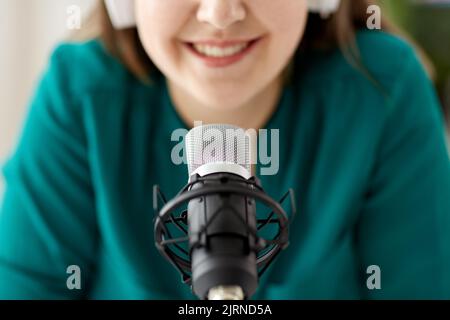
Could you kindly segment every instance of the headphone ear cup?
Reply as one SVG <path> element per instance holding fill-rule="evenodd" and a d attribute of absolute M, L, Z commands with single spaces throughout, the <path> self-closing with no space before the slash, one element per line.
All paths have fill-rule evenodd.
<path fill-rule="evenodd" d="M 124 29 L 134 27 L 136 24 L 134 12 L 134 0 L 105 0 L 106 7 L 111 21 L 115 29 Z"/>
<path fill-rule="evenodd" d="M 318 13 L 323 17 L 327 17 L 331 14 L 337 11 L 340 5 L 341 1 L 342 0 L 307 0 L 308 6 L 309 11 L 313 13 Z"/>

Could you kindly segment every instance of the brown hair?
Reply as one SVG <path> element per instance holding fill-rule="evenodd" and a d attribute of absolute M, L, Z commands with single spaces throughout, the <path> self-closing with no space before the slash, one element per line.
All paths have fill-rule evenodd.
<path fill-rule="evenodd" d="M 342 0 L 338 11 L 326 19 L 322 19 L 318 14 L 310 14 L 307 24 L 304 36 L 298 49 L 305 51 L 316 48 L 321 48 L 326 49 L 339 47 L 349 63 L 355 66 L 371 78 L 369 74 L 361 63 L 355 39 L 355 34 L 358 29 L 366 28 L 367 14 L 367 8 L 376 2 L 373 0 Z M 94 28 L 86 28 L 91 30 L 95 29 L 107 49 L 127 66 L 129 70 L 139 78 L 145 81 L 152 70 L 156 69 L 151 60 L 146 53 L 142 45 L 136 28 L 121 30 L 114 29 L 111 22 L 105 6 L 104 1 L 100 0 L 97 9 L 89 19 L 88 24 L 93 24 L 100 23 Z M 382 20 L 382 29 L 386 31 L 393 31 L 394 27 L 384 17 Z M 426 58 L 419 52 L 423 59 L 425 65 L 430 73 L 432 69 Z M 395 30 L 397 34 L 399 30 Z"/>

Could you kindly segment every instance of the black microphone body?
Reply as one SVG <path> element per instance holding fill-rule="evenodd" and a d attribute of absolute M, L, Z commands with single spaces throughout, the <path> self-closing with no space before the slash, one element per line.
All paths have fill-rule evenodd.
<path fill-rule="evenodd" d="M 188 202 L 188 220 L 189 242 L 192 266 L 192 289 L 198 297 L 206 299 L 210 290 L 222 286 L 231 286 L 240 287 L 246 297 L 251 297 L 256 290 L 258 283 L 257 260 L 257 251 L 255 247 L 255 237 L 249 233 L 249 227 L 256 231 L 256 204 L 253 198 L 240 194 L 221 193 L 202 196 Z M 220 184 L 231 186 L 249 187 L 243 177 L 230 173 L 213 173 L 192 185 L 191 190 L 196 190 Z"/>

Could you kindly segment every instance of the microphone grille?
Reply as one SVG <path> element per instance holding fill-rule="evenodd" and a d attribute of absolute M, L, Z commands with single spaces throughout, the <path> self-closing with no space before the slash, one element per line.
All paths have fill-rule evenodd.
<path fill-rule="evenodd" d="M 225 124 L 209 124 L 194 127 L 187 133 L 185 138 L 186 152 L 189 176 L 193 175 L 201 167 L 207 164 L 220 164 L 231 165 L 230 168 L 240 166 L 239 171 L 245 170 L 245 175 L 250 177 L 253 152 L 253 137 L 243 129 L 236 126 Z"/>

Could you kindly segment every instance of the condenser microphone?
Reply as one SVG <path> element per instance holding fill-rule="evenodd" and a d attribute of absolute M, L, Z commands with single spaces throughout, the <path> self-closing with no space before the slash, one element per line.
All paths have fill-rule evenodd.
<path fill-rule="evenodd" d="M 250 298 L 256 291 L 260 277 L 278 253 L 288 245 L 288 230 L 289 220 L 281 204 L 275 201 L 266 194 L 261 186 L 260 182 L 252 172 L 256 152 L 255 141 L 243 129 L 230 125 L 215 124 L 194 127 L 185 137 L 185 146 L 189 177 L 188 183 L 175 198 L 167 202 L 157 186 L 154 189 L 154 203 L 157 214 L 155 222 L 155 242 L 158 249 L 181 273 L 185 282 L 191 285 L 193 293 L 201 299 L 218 300 L 241 300 Z M 278 233 L 273 239 L 267 240 L 259 235 L 259 230 L 270 224 L 278 224 Z M 272 210 L 263 218 L 258 218 L 256 202 L 260 202 Z M 290 194 L 292 214 L 296 214 L 292 188 L 280 199 L 281 203 Z M 159 211 L 158 198 L 162 198 L 165 204 Z M 173 213 L 183 205 L 188 206 L 177 215 Z M 178 237 L 174 236 L 175 229 L 182 234 Z"/>

